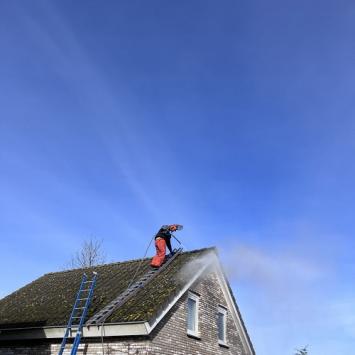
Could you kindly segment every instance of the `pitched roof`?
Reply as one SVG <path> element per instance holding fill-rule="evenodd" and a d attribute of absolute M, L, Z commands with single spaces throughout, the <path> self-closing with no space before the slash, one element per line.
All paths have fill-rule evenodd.
<path fill-rule="evenodd" d="M 98 271 L 98 277 L 91 306 L 88 313 L 88 319 L 96 313 L 125 290 L 132 281 L 132 277 L 140 264 L 135 280 L 136 280 L 146 273 L 149 269 L 150 258 L 102 265 L 90 268 L 72 270 L 52 273 L 48 273 L 6 297 L 0 300 L 0 328 L 40 326 L 61 326 L 66 325 L 80 284 L 83 272 Z M 105 323 L 116 323 L 138 321 L 149 321 L 180 290 L 186 282 L 181 271 L 187 268 L 183 268 L 192 261 L 215 250 L 213 247 L 182 253 L 163 271 L 157 275 L 142 289 L 136 295 L 117 310 L 107 319 Z M 195 272 L 190 268 L 189 272 Z"/>

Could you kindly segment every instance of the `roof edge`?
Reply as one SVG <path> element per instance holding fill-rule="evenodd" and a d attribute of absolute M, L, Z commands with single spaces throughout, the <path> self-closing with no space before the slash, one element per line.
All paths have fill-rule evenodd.
<path fill-rule="evenodd" d="M 232 314 L 237 327 L 240 331 L 242 342 L 246 350 L 248 350 L 250 354 L 255 355 L 255 350 L 252 342 L 247 330 L 240 311 L 234 295 L 232 291 L 231 287 L 222 267 L 221 263 L 218 263 L 217 273 L 220 283 L 222 290 L 226 297 L 232 307 L 229 307 L 233 310 Z"/>
<path fill-rule="evenodd" d="M 48 275 L 56 274 L 61 273 L 67 273 L 73 271 L 83 270 L 83 272 L 98 268 L 104 267 L 104 266 L 121 264 L 138 262 L 144 260 L 149 260 L 152 258 L 150 257 L 144 257 L 146 258 L 141 258 L 126 260 L 107 263 L 96 265 L 90 267 L 80 268 L 67 269 L 58 271 L 48 272 L 38 278 Z M 212 247 L 206 247 L 204 248 L 191 250 L 181 252 L 184 254 L 189 253 L 193 254 L 194 253 L 201 252 L 214 251 L 218 256 L 218 251 L 216 247 L 214 246 L 210 246 Z"/>

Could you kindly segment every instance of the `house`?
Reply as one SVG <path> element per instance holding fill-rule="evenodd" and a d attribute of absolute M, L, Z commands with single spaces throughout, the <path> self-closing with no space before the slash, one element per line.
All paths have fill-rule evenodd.
<path fill-rule="evenodd" d="M 192 251 L 182 252 L 164 269 L 156 275 L 130 299 L 117 309 L 101 324 L 84 327 L 78 354 L 94 355 L 99 354 L 150 354 L 171 355 L 175 354 L 188 355 L 196 354 L 207 355 L 225 354 L 256 355 L 231 289 L 218 260 L 216 248 L 208 248 Z M 111 301 L 124 292 L 132 280 L 133 275 L 137 273 L 136 278 L 142 277 L 150 270 L 149 258 L 108 264 L 92 268 L 71 270 L 46 274 L 22 288 L 0 300 L 0 355 L 24 354 L 22 355 L 46 355 L 58 353 L 66 326 L 81 280 L 83 272 L 89 273 L 94 270 L 99 274 L 88 316 L 92 317 Z M 64 354 L 70 354 L 69 343 Z"/>

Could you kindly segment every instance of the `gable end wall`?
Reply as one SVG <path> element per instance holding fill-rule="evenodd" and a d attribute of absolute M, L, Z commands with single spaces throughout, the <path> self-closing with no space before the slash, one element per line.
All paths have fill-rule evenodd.
<path fill-rule="evenodd" d="M 225 299 L 217 277 L 215 273 L 210 273 L 202 279 L 196 282 L 189 290 L 200 295 L 199 304 L 199 331 L 200 339 L 196 339 L 187 335 L 187 293 L 178 301 L 167 315 L 157 326 L 153 331 L 151 335 L 152 343 L 152 354 L 157 355 L 195 355 L 199 354 L 204 355 L 250 355 L 243 351 L 242 343 L 240 337 L 229 310 L 227 318 L 227 340 L 228 348 L 223 347 L 218 344 L 217 329 L 217 320 L 218 304 L 227 307 L 227 303 Z"/>

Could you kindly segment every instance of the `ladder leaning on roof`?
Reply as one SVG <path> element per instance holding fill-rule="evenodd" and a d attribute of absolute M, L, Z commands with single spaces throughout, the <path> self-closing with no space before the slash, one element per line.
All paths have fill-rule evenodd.
<path fill-rule="evenodd" d="M 88 309 L 89 309 L 97 277 L 97 273 L 93 271 L 93 276 L 91 280 L 88 280 L 88 276 L 84 273 L 82 279 L 76 298 L 66 329 L 60 348 L 58 355 L 62 355 L 64 351 L 68 337 L 71 336 L 72 332 L 76 330 L 76 335 L 74 341 L 71 351 L 71 355 L 75 355 L 78 349 L 82 334 L 82 329 L 84 324 Z M 79 320 L 79 324 L 74 324 L 75 320 Z"/>
<path fill-rule="evenodd" d="M 167 268 L 170 263 L 182 252 L 182 248 L 178 248 L 180 249 L 174 250 L 175 254 L 171 257 L 166 259 L 160 268 L 155 269 L 151 269 L 135 282 L 129 286 L 126 290 L 97 313 L 86 322 L 86 326 L 94 326 L 92 325 L 102 326 L 106 320 L 114 311 L 120 307 L 130 299 L 141 289 L 153 278 Z"/>

